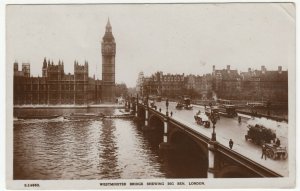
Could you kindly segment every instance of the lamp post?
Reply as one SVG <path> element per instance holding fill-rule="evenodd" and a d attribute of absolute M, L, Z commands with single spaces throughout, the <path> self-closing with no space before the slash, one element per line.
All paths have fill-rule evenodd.
<path fill-rule="evenodd" d="M 169 115 L 168 111 L 169 101 L 170 100 L 166 99 L 166 114 L 167 118 Z"/>
<path fill-rule="evenodd" d="M 131 102 L 130 98 L 132 97 L 129 97 L 128 100 L 128 108 L 130 112 L 131 106 L 130 100 Z"/>
<path fill-rule="evenodd" d="M 210 115 L 210 119 L 213 125 L 213 131 L 211 140 L 209 141 L 208 148 L 208 166 L 207 177 L 209 178 L 213 178 L 217 177 L 218 171 L 218 166 L 219 161 L 218 156 L 216 153 L 218 149 L 218 143 L 216 140 L 215 125 L 217 121 L 217 117 L 215 113 L 213 112 L 212 108 L 212 104 L 210 103 L 209 105 L 211 110 Z"/>
<path fill-rule="evenodd" d="M 217 121 L 217 117 L 213 111 L 212 109 L 212 105 L 210 102 L 209 106 L 210 104 L 211 111 L 210 115 L 210 119 L 213 125 L 213 131 L 211 140 L 213 141 L 217 141 L 216 140 L 215 125 Z"/>
<path fill-rule="evenodd" d="M 149 95 L 147 95 L 146 99 L 146 103 L 147 109 L 149 106 L 148 102 L 149 98 Z"/>
<path fill-rule="evenodd" d="M 139 101 L 138 94 L 136 94 L 136 98 L 135 109 L 135 116 L 137 119 L 138 115 L 138 107 Z"/>

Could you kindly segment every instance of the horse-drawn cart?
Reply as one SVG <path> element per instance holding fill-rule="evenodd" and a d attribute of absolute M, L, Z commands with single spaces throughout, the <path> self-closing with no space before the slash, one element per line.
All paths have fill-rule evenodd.
<path fill-rule="evenodd" d="M 266 148 L 266 156 L 275 160 L 278 159 L 286 159 L 288 155 L 286 147 L 278 146 L 274 143 L 268 143 L 270 144 L 265 144 Z"/>
<path fill-rule="evenodd" d="M 210 126 L 210 122 L 207 116 L 203 113 L 199 113 L 195 115 L 194 118 L 197 124 L 200 125 L 205 126 L 203 127 L 209 128 Z"/>

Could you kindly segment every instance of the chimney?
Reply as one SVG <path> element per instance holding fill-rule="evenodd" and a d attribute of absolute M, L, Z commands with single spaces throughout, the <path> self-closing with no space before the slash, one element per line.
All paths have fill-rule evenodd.
<path fill-rule="evenodd" d="M 281 74 L 282 72 L 282 66 L 278 66 L 278 73 Z"/>
<path fill-rule="evenodd" d="M 213 65 L 213 74 L 215 71 L 215 65 Z"/>
<path fill-rule="evenodd" d="M 230 65 L 227 65 L 227 72 L 230 73 Z"/>
<path fill-rule="evenodd" d="M 15 60 L 14 65 L 14 71 L 18 71 L 18 64 Z"/>
<path fill-rule="evenodd" d="M 22 63 L 22 70 L 24 74 L 25 77 L 30 77 L 30 63 Z"/>
<path fill-rule="evenodd" d="M 261 66 L 261 70 L 262 74 L 265 74 L 266 70 L 265 66 L 263 66 L 265 65 Z"/>

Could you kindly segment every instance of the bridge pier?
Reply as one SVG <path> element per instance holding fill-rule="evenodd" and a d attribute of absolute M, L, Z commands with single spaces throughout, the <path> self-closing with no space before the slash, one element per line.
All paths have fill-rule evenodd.
<path fill-rule="evenodd" d="M 169 142 L 168 141 L 168 125 L 169 125 L 168 121 L 168 117 L 167 117 L 165 118 L 164 119 L 164 129 L 163 142 L 159 144 L 159 149 L 161 150 L 170 149 L 171 146 Z"/>
<path fill-rule="evenodd" d="M 218 168 L 218 163 L 217 152 L 218 142 L 216 141 L 209 141 L 208 146 L 208 165 L 207 178 L 217 178 Z"/>
<path fill-rule="evenodd" d="M 135 118 L 138 118 L 138 94 L 136 98 L 135 112 Z"/>
<path fill-rule="evenodd" d="M 149 125 L 149 120 L 148 122 L 149 118 L 149 111 L 148 106 L 145 110 L 145 122 L 143 127 L 142 128 L 143 131 L 151 130 L 150 126 Z"/>

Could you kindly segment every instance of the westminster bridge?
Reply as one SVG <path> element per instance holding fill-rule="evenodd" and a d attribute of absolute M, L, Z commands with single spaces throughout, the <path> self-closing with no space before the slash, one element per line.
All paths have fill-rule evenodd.
<path fill-rule="evenodd" d="M 261 149 L 259 146 L 246 142 L 244 136 L 246 127 L 239 125 L 235 120 L 227 118 L 222 118 L 216 125 L 216 133 L 212 136 L 212 128 L 205 128 L 196 124 L 193 120 L 193 111 L 185 110 L 178 111 L 174 108 L 176 103 L 157 102 L 155 107 L 150 107 L 149 102 L 135 101 L 131 101 L 129 105 L 130 109 L 135 113 L 135 117 L 143 123 L 142 131 L 159 131 L 163 141 L 159 145 L 160 150 L 164 151 L 177 148 L 188 143 L 190 147 L 196 147 L 198 151 L 207 163 L 207 178 L 214 178 L 247 177 L 279 177 L 288 176 L 288 160 L 277 160 L 277 161 L 270 159 L 267 160 L 261 159 Z M 229 148 L 228 143 L 229 137 L 232 138 L 235 143 L 233 150 Z M 205 109 L 200 107 L 196 109 L 203 110 Z M 222 129 L 218 127 L 223 126 Z M 241 138 L 243 142 L 240 143 Z"/>

